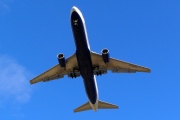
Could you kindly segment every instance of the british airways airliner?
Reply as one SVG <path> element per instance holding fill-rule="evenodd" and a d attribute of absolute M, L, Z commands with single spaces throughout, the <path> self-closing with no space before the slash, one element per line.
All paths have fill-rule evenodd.
<path fill-rule="evenodd" d="M 82 76 L 84 84 L 88 99 L 88 102 L 75 109 L 74 112 L 78 112 L 92 109 L 97 112 L 97 109 L 115 109 L 119 107 L 115 105 L 105 102 L 99 100 L 98 95 L 98 89 L 96 81 L 96 76 L 100 75 L 105 74 L 108 72 L 106 71 L 111 71 L 114 73 L 125 73 L 146 72 L 150 72 L 150 69 L 148 68 L 137 65 L 112 58 L 110 57 L 108 49 L 103 49 L 101 54 L 96 53 L 90 50 L 86 28 L 85 21 L 81 12 L 78 8 L 74 6 L 71 11 L 70 15 L 70 19 L 74 40 L 76 46 L 76 50 L 75 53 L 68 58 L 66 60 L 63 53 L 57 55 L 58 61 L 59 63 L 53 67 L 36 77 L 29 82 L 32 84 L 39 82 L 45 82 L 56 79 L 62 78 L 66 75 L 71 78 L 75 78 L 81 76 Z"/>

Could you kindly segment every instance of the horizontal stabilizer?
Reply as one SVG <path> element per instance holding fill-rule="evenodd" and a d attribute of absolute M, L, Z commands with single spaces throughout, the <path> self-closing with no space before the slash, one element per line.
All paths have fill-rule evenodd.
<path fill-rule="evenodd" d="M 113 104 L 107 103 L 102 101 L 98 101 L 98 109 L 117 109 L 119 107 Z"/>
<path fill-rule="evenodd" d="M 113 104 L 107 103 L 102 101 L 98 101 L 98 108 L 96 109 L 116 109 L 119 107 Z M 74 110 L 74 112 L 79 112 L 89 110 L 93 109 L 92 108 L 89 102 L 88 102 L 84 104 Z"/>
<path fill-rule="evenodd" d="M 84 111 L 92 109 L 92 107 L 91 107 L 89 102 L 86 103 L 79 107 L 74 110 L 74 112 L 77 112 Z"/>

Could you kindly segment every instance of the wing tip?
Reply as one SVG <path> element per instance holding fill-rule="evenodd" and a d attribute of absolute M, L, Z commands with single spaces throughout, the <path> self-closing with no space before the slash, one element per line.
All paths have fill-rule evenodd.
<path fill-rule="evenodd" d="M 145 72 L 151 73 L 151 69 L 147 68 L 147 71 Z"/>
<path fill-rule="evenodd" d="M 31 84 L 33 84 L 33 82 L 31 81 L 28 82 Z"/>
<path fill-rule="evenodd" d="M 29 82 L 31 85 L 36 83 L 38 83 L 33 81 L 33 80 L 30 80 Z"/>

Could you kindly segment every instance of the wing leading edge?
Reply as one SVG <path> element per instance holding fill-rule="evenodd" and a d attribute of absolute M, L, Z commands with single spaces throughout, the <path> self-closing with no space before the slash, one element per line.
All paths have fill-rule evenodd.
<path fill-rule="evenodd" d="M 71 76 L 71 74 L 76 74 L 76 76 L 80 76 L 80 72 L 76 69 L 74 68 L 78 68 L 77 60 L 76 58 L 76 54 L 73 54 L 73 55 L 66 59 L 66 67 L 64 68 L 60 67 L 60 65 L 58 64 L 48 70 L 36 77 L 29 82 L 32 84 L 39 82 L 44 82 L 60 78 L 63 78 L 65 74 L 66 76 L 67 74 L 70 78 Z"/>

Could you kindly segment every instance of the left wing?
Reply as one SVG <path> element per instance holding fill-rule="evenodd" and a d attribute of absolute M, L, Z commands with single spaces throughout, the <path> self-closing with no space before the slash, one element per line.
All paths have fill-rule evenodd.
<path fill-rule="evenodd" d="M 60 67 L 60 65 L 58 64 L 48 70 L 36 77 L 29 82 L 32 84 L 36 83 L 38 82 L 42 82 L 40 81 L 44 82 L 60 78 L 62 78 L 65 76 L 63 75 L 68 75 L 70 77 L 75 77 L 80 76 L 80 71 L 79 73 L 78 66 L 76 56 L 76 54 L 73 54 L 73 55 L 66 59 L 66 67 L 64 68 Z"/>
<path fill-rule="evenodd" d="M 102 55 L 98 54 L 94 52 L 91 52 L 91 56 L 93 67 L 95 68 L 94 70 L 94 74 L 103 74 L 107 73 L 107 70 L 109 70 L 115 73 L 128 73 L 143 72 L 150 72 L 150 69 L 145 67 L 141 66 L 126 62 L 112 58 L 111 57 L 109 63 L 105 64 L 103 60 Z"/>

